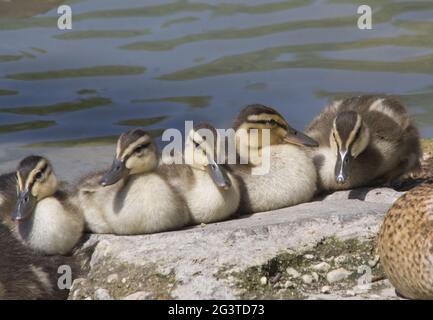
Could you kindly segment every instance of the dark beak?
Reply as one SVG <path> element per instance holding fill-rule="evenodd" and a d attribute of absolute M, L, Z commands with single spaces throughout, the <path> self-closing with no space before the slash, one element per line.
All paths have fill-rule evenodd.
<path fill-rule="evenodd" d="M 28 218 L 33 212 L 35 208 L 37 203 L 37 199 L 28 191 L 22 191 L 19 195 L 17 201 L 16 206 L 12 214 L 12 220 L 18 222 L 20 222 Z"/>
<path fill-rule="evenodd" d="M 105 187 L 106 186 L 112 185 L 123 179 L 127 177 L 129 173 L 129 171 L 126 167 L 124 162 L 120 160 L 116 159 L 113 162 L 112 166 L 108 172 L 104 174 L 100 181 L 100 184 Z"/>
<path fill-rule="evenodd" d="M 231 182 L 224 168 L 223 168 L 213 160 L 209 158 L 209 165 L 207 165 L 207 170 L 216 185 L 220 188 L 224 190 L 228 190 L 231 186 Z"/>
<path fill-rule="evenodd" d="M 293 145 L 312 147 L 317 147 L 319 146 L 318 142 L 301 132 L 294 129 L 289 129 L 289 133 L 284 139 L 285 142 L 291 144 L 295 144 Z"/>
<path fill-rule="evenodd" d="M 349 175 L 350 157 L 351 157 L 349 152 L 339 152 L 337 156 L 337 160 L 335 168 L 335 177 L 336 181 L 338 184 L 342 184 L 346 183 L 347 180 Z"/>

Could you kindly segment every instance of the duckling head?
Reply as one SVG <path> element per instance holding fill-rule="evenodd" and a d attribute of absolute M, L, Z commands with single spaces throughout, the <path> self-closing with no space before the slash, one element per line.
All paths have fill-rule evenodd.
<path fill-rule="evenodd" d="M 31 216 L 38 202 L 45 198 L 52 196 L 57 190 L 58 183 L 52 165 L 46 158 L 38 156 L 28 156 L 20 162 L 16 171 L 18 200 L 17 201 L 16 207 L 12 214 L 12 220 L 19 222 L 25 220 Z"/>
<path fill-rule="evenodd" d="M 143 130 L 139 129 L 135 129 L 124 133 L 119 138 L 117 144 L 115 158 L 111 167 L 103 176 L 100 181 L 101 186 L 107 186 L 112 185 L 123 179 L 124 179 L 131 175 L 140 174 L 153 171 L 157 167 L 159 162 L 158 157 L 157 148 L 153 140 L 149 134 Z"/>
<path fill-rule="evenodd" d="M 236 140 L 236 146 L 238 154 L 248 154 L 248 150 L 254 150 L 260 153 L 261 148 L 264 147 L 264 139 L 262 139 L 265 130 L 269 130 L 269 145 L 285 144 L 286 143 L 300 146 L 317 147 L 318 143 L 313 139 L 301 132 L 291 127 L 280 113 L 274 109 L 260 104 L 246 106 L 239 114 L 234 125 Z M 256 135 L 254 138 L 251 134 L 253 128 Z M 249 160 L 254 164 L 254 159 Z"/>
<path fill-rule="evenodd" d="M 335 178 L 337 183 L 344 184 L 348 180 L 352 161 L 355 159 L 365 150 L 369 143 L 370 138 L 370 134 L 368 129 L 359 113 L 352 111 L 346 111 L 338 114 L 334 121 L 330 137 L 330 143 L 331 147 L 337 155 L 337 159 L 335 167 Z"/>
<path fill-rule="evenodd" d="M 201 123 L 193 128 L 188 135 L 185 151 L 185 158 L 186 162 L 191 164 L 191 166 L 197 169 L 208 171 L 212 179 L 217 186 L 223 189 L 229 189 L 231 185 L 231 182 L 224 168 L 217 162 L 218 158 L 219 142 L 217 130 L 211 125 L 207 123 Z"/>

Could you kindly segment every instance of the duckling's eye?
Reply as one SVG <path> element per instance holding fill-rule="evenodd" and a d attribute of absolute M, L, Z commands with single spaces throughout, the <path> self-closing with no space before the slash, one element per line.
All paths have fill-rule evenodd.
<path fill-rule="evenodd" d="M 142 146 L 138 146 L 140 147 L 135 148 L 134 153 L 137 154 L 143 151 L 144 149 L 144 147 Z"/>
<path fill-rule="evenodd" d="M 149 144 L 141 144 L 143 145 L 139 145 L 136 149 L 135 147 L 134 153 L 137 154 L 141 153 L 141 152 L 149 146 Z"/>
<path fill-rule="evenodd" d="M 41 180 L 43 176 L 42 172 L 40 171 L 35 175 L 35 179 L 37 180 Z"/>
<path fill-rule="evenodd" d="M 273 126 L 277 125 L 278 123 L 273 119 L 272 119 L 268 121 L 268 125 L 269 124 Z"/>

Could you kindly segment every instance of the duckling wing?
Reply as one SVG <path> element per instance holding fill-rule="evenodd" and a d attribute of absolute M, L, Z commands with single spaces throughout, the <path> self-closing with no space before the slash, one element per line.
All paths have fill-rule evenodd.
<path fill-rule="evenodd" d="M 14 207 L 17 200 L 17 194 L 16 177 L 14 173 L 5 174 L 0 176 L 0 220 L 6 225 L 10 226 L 11 222 L 10 215 Z"/>

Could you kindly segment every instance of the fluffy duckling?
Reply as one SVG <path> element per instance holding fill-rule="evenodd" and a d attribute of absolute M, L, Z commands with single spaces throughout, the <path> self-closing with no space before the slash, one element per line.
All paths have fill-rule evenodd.
<path fill-rule="evenodd" d="M 395 202 L 387 214 L 381 227 L 378 240 L 378 249 L 381 263 L 386 274 L 398 293 L 404 297 L 414 299 L 433 299 L 433 213 L 432 209 L 433 201 L 433 183 L 431 182 L 419 186 L 408 192 Z"/>
<path fill-rule="evenodd" d="M 65 260 L 65 257 L 44 257 L 36 254 L 29 248 L 21 243 L 6 226 L 0 224 L 0 250 L 1 254 L 0 265 L 0 300 L 38 300 L 42 299 L 46 300 L 59 299 L 66 299 L 68 295 L 68 290 L 63 290 L 58 287 L 57 282 L 59 277 L 58 270 L 59 266 L 66 264 L 75 269 L 73 261 Z"/>
<path fill-rule="evenodd" d="M 17 188 L 16 186 L 17 182 L 16 173 L 7 173 L 9 174 L 4 174 L 0 176 L 0 219 L 2 223 L 10 229 L 14 229 L 15 224 L 11 218 L 11 213 L 14 209 L 17 199 Z"/>
<path fill-rule="evenodd" d="M 188 206 L 192 218 L 192 222 L 196 224 L 203 223 L 208 223 L 220 221 L 227 219 L 237 211 L 240 201 L 240 191 L 238 181 L 231 173 L 227 172 L 227 168 L 223 165 L 217 163 L 219 138 L 218 134 L 215 128 L 208 124 L 204 123 L 194 127 L 189 133 L 186 143 L 184 154 L 185 165 L 181 164 L 171 165 L 163 165 L 161 169 L 167 174 L 167 177 L 183 196 Z"/>
<path fill-rule="evenodd" d="M 403 105 L 396 100 L 388 97 L 368 96 L 359 96 L 335 101 L 325 108 L 322 112 L 309 126 L 305 132 L 319 142 L 320 147 L 310 153 L 317 167 L 319 178 L 319 188 L 323 191 L 330 191 L 382 184 L 392 184 L 407 175 L 420 169 L 421 150 L 418 131 Z"/>
<path fill-rule="evenodd" d="M 241 180 L 241 194 L 240 214 L 267 211 L 290 206 L 309 201 L 313 198 L 316 190 L 316 171 L 311 158 L 307 156 L 302 146 L 316 147 L 318 143 L 306 135 L 292 128 L 283 117 L 275 109 L 257 104 L 248 106 L 241 111 L 236 120 L 234 126 L 237 152 L 239 160 L 238 164 L 230 166 L 233 174 Z M 264 168 L 264 172 L 254 171 L 260 167 Z M 269 142 L 262 138 L 269 134 Z"/>
<path fill-rule="evenodd" d="M 148 133 L 139 129 L 135 129 L 122 134 L 118 140 L 114 162 L 110 170 L 104 173 L 97 174 L 84 178 L 79 184 L 76 197 L 76 201 L 80 204 L 84 213 L 88 229 L 95 233 L 112 233 L 122 235 L 128 235 L 154 233 L 181 228 L 189 222 L 190 216 L 186 205 L 182 198 L 176 191 L 159 169 L 159 156 L 156 145 Z"/>
<path fill-rule="evenodd" d="M 15 209 L 12 213 L 12 220 L 16 222 L 16 229 L 20 238 L 31 248 L 44 254 L 51 255 L 59 254 L 64 255 L 70 253 L 81 237 L 84 224 L 84 219 L 78 208 L 73 205 L 69 200 L 68 195 L 63 191 L 58 190 L 58 183 L 51 163 L 45 158 L 38 156 L 29 156 L 19 163 L 16 173 L 18 197 Z"/>

